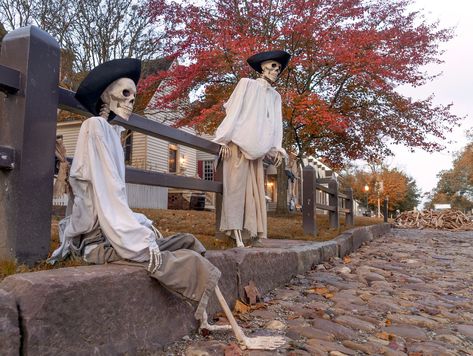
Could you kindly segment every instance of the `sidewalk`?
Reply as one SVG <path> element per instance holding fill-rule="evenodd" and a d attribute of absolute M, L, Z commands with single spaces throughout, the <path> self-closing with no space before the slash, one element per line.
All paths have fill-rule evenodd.
<path fill-rule="evenodd" d="M 473 355 L 473 232 L 442 232 L 430 230 L 395 230 L 363 247 L 344 259 L 336 258 L 318 265 L 316 269 L 296 276 L 290 283 L 269 293 L 264 300 L 263 307 L 241 316 L 240 324 L 244 327 L 249 335 L 263 335 L 280 334 L 287 338 L 287 345 L 279 350 L 270 352 L 253 351 L 241 353 L 245 355 L 272 355 L 276 354 L 299 355 L 409 355 L 414 356 Z M 233 351 L 232 355 L 240 355 L 231 335 L 215 333 L 207 337 L 197 336 L 174 344 L 166 349 L 165 355 L 185 354 L 190 356 L 199 354 L 220 355 Z"/>
<path fill-rule="evenodd" d="M 58 269 L 13 275 L 6 278 L 0 284 L 0 356 L 21 354 L 40 355 L 60 354 L 75 355 L 150 355 L 162 351 L 165 346 L 197 331 L 197 323 L 194 317 L 195 305 L 172 293 L 148 276 L 143 268 L 112 264 Z M 206 257 L 223 272 L 218 284 L 229 305 L 233 306 L 238 298 L 244 298 L 244 287 L 253 281 L 261 293 L 265 294 L 291 281 L 293 277 L 305 273 L 321 263 L 335 257 L 342 257 L 360 247 L 362 243 L 372 241 L 390 230 L 390 224 L 379 224 L 346 231 L 335 239 L 327 242 L 317 242 L 268 239 L 264 248 L 237 248 L 221 251 L 209 251 Z M 212 297 L 209 302 L 208 312 L 210 316 L 221 310 L 216 299 Z"/>

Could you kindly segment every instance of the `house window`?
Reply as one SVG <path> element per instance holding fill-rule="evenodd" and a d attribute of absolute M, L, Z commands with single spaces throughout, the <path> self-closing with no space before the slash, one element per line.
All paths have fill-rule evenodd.
<path fill-rule="evenodd" d="M 177 173 L 178 163 L 177 161 L 178 157 L 178 149 L 176 145 L 169 145 L 169 152 L 168 165 L 169 173 Z"/>
<path fill-rule="evenodd" d="M 214 180 L 214 173 L 213 160 L 205 160 L 207 161 L 203 161 L 203 177 L 201 177 L 205 180 Z"/>

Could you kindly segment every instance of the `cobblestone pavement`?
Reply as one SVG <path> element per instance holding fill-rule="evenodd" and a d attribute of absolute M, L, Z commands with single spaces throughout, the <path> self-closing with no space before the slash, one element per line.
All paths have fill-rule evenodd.
<path fill-rule="evenodd" d="M 408 355 L 414 356 L 429 355 L 473 355 L 473 232 L 450 232 L 427 230 L 395 230 L 361 248 L 347 258 L 332 260 L 303 275 L 296 276 L 289 284 L 265 296 L 261 307 L 240 316 L 238 321 L 249 335 L 284 335 L 287 340 L 286 346 L 274 351 L 239 351 L 231 334 L 215 333 L 206 336 L 194 335 L 165 349 L 165 355 L 272 355 L 276 354 L 297 355 Z"/>

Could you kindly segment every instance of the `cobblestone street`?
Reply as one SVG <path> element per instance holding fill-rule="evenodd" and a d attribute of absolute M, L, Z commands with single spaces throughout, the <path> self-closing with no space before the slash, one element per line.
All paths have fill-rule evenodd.
<path fill-rule="evenodd" d="M 264 302 L 250 312 L 239 315 L 238 321 L 248 335 L 284 335 L 287 341 L 286 346 L 274 351 L 239 351 L 231 334 L 219 333 L 185 337 L 182 341 L 169 346 L 165 351 L 165 355 L 272 355 L 276 354 L 299 355 L 413 355 L 473 355 L 473 232 L 451 232 L 428 230 L 395 230 L 363 247 L 343 259 L 336 259 L 318 266 L 307 274 L 295 276 L 291 283 L 263 297 Z"/>

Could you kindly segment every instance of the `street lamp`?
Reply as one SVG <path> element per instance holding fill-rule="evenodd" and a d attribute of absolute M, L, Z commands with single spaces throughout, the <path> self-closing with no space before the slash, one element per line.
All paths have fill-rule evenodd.
<path fill-rule="evenodd" d="M 366 209 L 368 212 L 368 195 L 369 189 L 370 189 L 368 184 L 365 184 L 364 189 L 364 190 L 366 194 Z"/>

